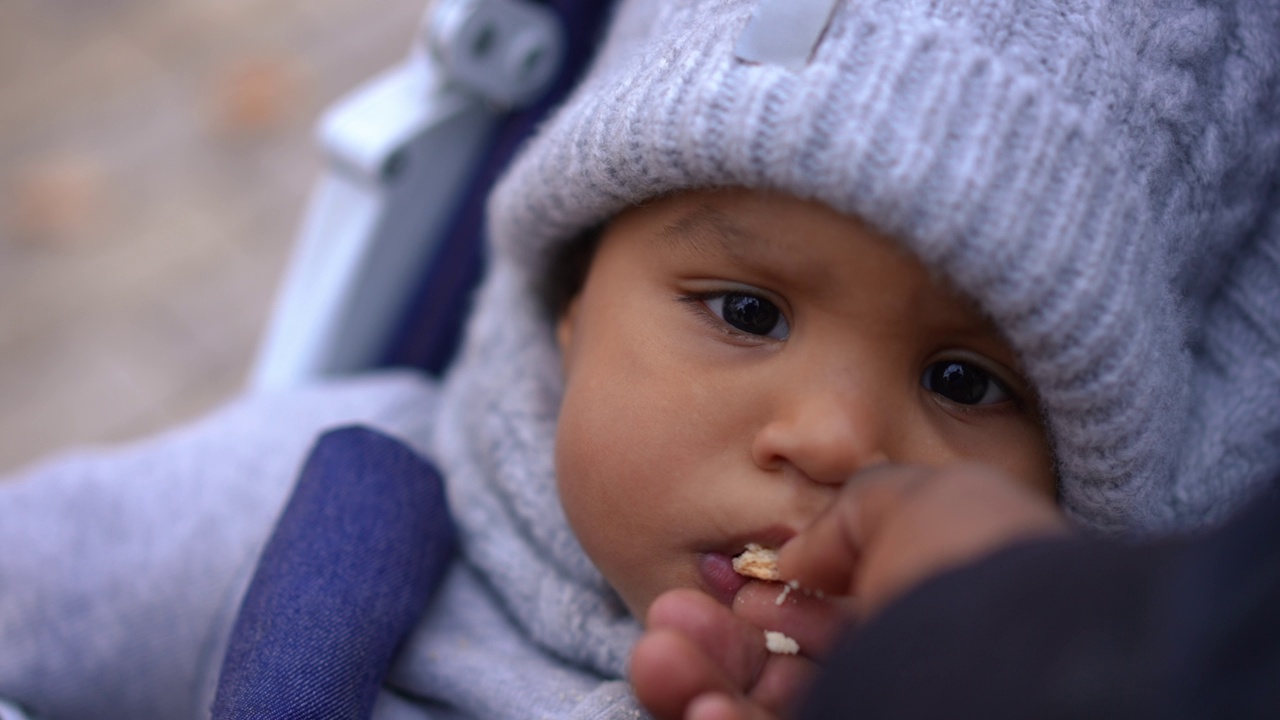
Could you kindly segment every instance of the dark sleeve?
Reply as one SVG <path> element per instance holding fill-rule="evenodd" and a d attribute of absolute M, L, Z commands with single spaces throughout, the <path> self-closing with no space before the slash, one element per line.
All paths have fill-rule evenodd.
<path fill-rule="evenodd" d="M 1016 547 L 923 584 L 845 640 L 824 670 L 806 706 L 804 718 L 1122 718 L 1280 717 L 1280 492 L 1271 491 L 1229 524 L 1202 536 L 1142 545 L 1124 545 L 1096 540 L 1041 541 Z"/>

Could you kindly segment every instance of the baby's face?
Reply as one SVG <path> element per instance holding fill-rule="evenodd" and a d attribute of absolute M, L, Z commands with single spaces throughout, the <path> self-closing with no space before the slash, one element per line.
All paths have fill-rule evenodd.
<path fill-rule="evenodd" d="M 586 551 L 638 618 L 661 592 L 677 587 L 700 588 L 727 603 L 741 585 L 728 560 L 750 542 L 776 547 L 802 529 L 830 504 L 841 484 L 863 467 L 885 461 L 936 466 L 966 459 L 997 466 L 1049 496 L 1055 490 L 1050 457 L 1031 391 L 1015 370 L 1014 355 L 988 321 L 891 242 L 822 205 L 775 194 L 737 190 L 689 192 L 621 214 L 606 230 L 582 290 L 557 328 L 567 377 L 556 448 L 559 489 L 566 512 Z"/>

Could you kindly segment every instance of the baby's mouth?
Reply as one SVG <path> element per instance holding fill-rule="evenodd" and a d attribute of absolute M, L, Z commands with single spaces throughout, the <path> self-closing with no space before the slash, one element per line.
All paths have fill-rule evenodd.
<path fill-rule="evenodd" d="M 726 606 L 731 606 L 739 590 L 748 582 L 748 578 L 738 574 L 734 569 L 731 556 L 720 553 L 704 553 L 699 556 L 698 569 L 701 582 L 704 590 L 718 601 Z"/>
<path fill-rule="evenodd" d="M 778 582 L 776 566 L 776 550 L 795 535 L 795 531 L 785 526 L 778 525 L 753 531 L 750 535 L 739 538 L 719 547 L 717 551 L 706 552 L 698 554 L 698 573 L 702 589 L 726 606 L 732 606 L 737 594 L 750 581 Z M 772 572 L 768 576 L 762 572 Z"/>

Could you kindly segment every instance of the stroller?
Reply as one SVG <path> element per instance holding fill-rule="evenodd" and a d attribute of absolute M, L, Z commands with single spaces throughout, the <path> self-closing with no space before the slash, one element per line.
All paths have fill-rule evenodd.
<path fill-rule="evenodd" d="M 250 381 L 256 389 L 287 387 L 318 378 L 383 367 L 411 367 L 439 376 L 454 355 L 469 301 L 484 266 L 484 206 L 489 190 L 523 140 L 567 92 L 590 59 L 611 3 L 594 0 L 439 0 L 427 6 L 417 42 L 405 60 L 330 107 L 316 130 L 328 164 L 315 189 Z"/>

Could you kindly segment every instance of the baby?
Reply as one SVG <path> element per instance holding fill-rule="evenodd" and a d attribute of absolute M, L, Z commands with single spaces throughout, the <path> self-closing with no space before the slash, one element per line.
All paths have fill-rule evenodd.
<path fill-rule="evenodd" d="M 1271 361 L 1280 343 L 1257 319 L 1274 306 L 1274 276 L 1246 273 L 1271 251 L 1250 232 L 1265 225 L 1280 142 L 1267 124 L 1278 71 L 1254 35 L 1232 33 L 1261 23 L 1193 3 L 1148 17 L 1132 3 L 1045 4 L 712 0 L 623 0 L 588 76 L 509 168 L 490 201 L 491 261 L 460 356 L 441 387 L 411 376 L 367 378 L 270 398 L 251 398 L 199 425 L 107 457 L 60 460 L 0 488 L 0 544 L 33 551 L 0 554 L 0 602 L 1 716 L 174 718 L 204 716 L 235 609 L 308 444 L 323 427 L 359 420 L 405 440 L 442 469 L 461 549 L 420 622 L 406 637 L 374 709 L 374 717 L 592 718 L 640 715 L 625 673 L 644 618 L 660 594 L 684 588 L 729 605 L 749 587 L 730 560 L 750 544 L 777 548 L 819 516 L 849 479 L 885 462 L 937 468 L 976 462 L 1003 472 L 1045 507 L 1055 502 L 1080 526 L 1111 534 L 1186 526 L 1219 518 L 1280 468 L 1276 421 L 1244 388 L 1280 387 Z M 1250 58 L 1251 73 L 1229 71 L 1227 49 Z M 1222 373 L 1226 350 L 1251 373 Z"/>

